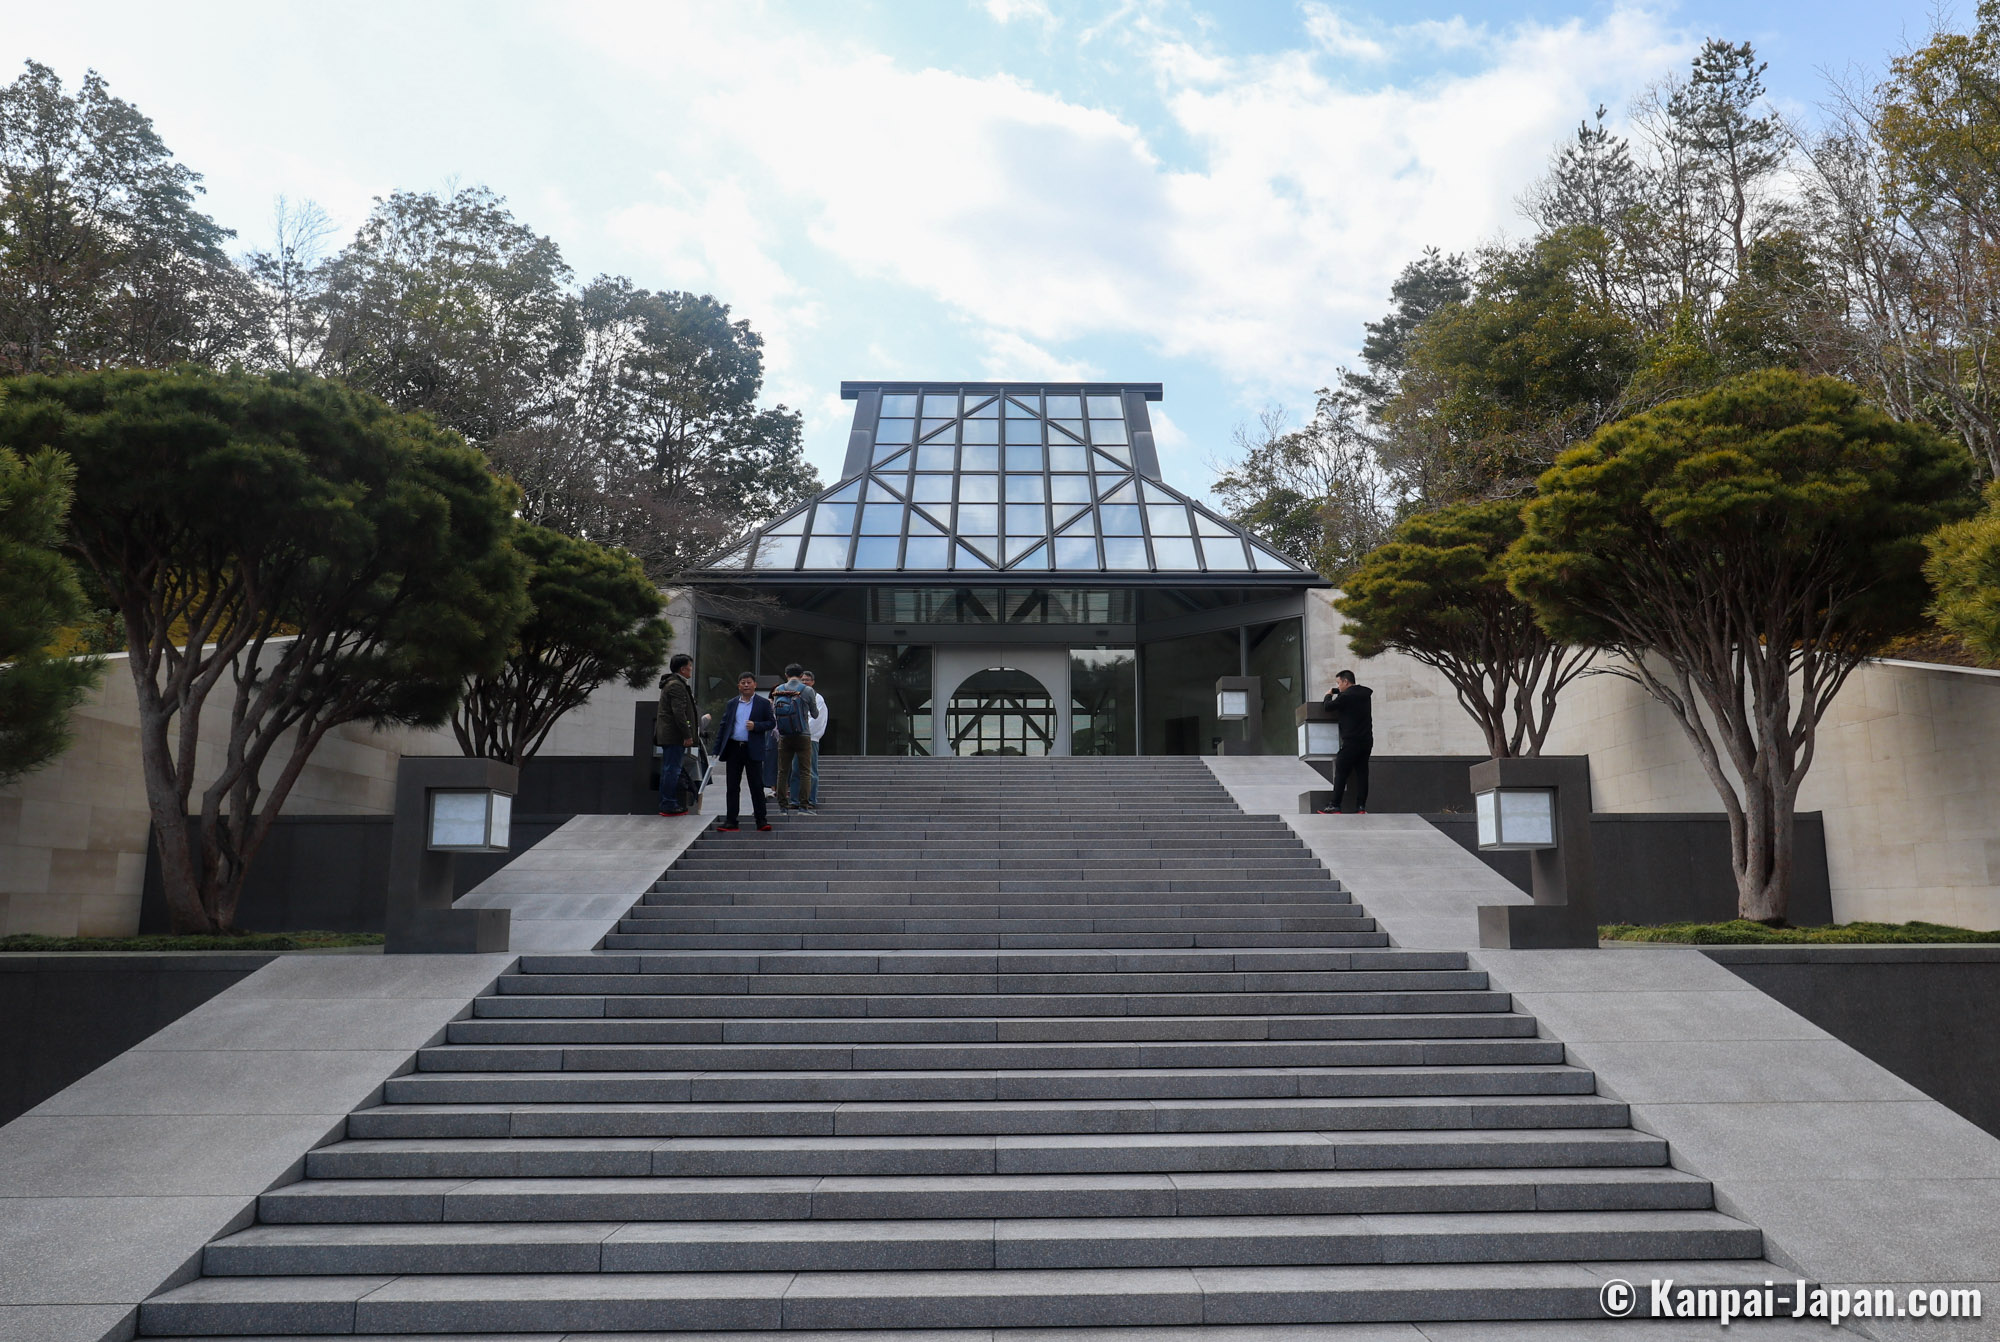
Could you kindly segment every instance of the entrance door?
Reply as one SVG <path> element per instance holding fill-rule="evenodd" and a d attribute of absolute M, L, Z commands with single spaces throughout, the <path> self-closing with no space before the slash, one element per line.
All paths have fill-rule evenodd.
<path fill-rule="evenodd" d="M 951 753 L 962 756 L 994 755 L 1039 756 L 1056 753 L 1057 719 L 1054 700 L 1046 686 L 1021 669 L 995 667 L 976 672 L 957 687 L 949 701 L 947 730 Z"/>

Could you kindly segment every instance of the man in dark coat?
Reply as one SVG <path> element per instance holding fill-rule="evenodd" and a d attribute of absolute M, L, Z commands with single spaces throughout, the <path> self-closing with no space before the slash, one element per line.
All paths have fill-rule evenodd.
<path fill-rule="evenodd" d="M 739 788 L 747 781 L 757 830 L 769 832 L 763 783 L 763 767 L 767 756 L 769 735 L 777 724 L 771 701 L 756 694 L 756 676 L 747 670 L 738 677 L 738 696 L 721 712 L 713 751 L 726 765 L 727 815 L 715 828 L 720 832 L 733 832 L 739 828 L 740 810 Z"/>
<path fill-rule="evenodd" d="M 1355 784 L 1356 813 L 1365 815 L 1369 784 L 1369 764 L 1373 743 L 1372 714 L 1372 690 L 1358 685 L 1352 671 L 1343 670 L 1336 675 L 1334 687 L 1323 697 L 1323 704 L 1332 714 L 1339 728 L 1339 746 L 1334 763 L 1332 800 L 1319 814 L 1340 814 L 1349 781 Z"/>
<path fill-rule="evenodd" d="M 678 788 L 685 751 L 695 746 L 698 733 L 696 704 L 691 686 L 693 658 L 685 653 L 678 653 L 670 661 L 668 674 L 661 681 L 659 703 L 655 721 L 654 742 L 661 749 L 659 814 L 663 816 L 685 815 L 688 809 L 680 803 Z"/>

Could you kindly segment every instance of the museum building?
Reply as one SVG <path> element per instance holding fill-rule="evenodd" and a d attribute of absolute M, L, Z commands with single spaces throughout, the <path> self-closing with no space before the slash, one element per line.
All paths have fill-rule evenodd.
<path fill-rule="evenodd" d="M 1274 754 L 1293 750 L 1295 708 L 1305 699 L 1306 590 L 1329 584 L 1163 482 L 1147 405 L 1162 398 L 1161 384 L 843 382 L 855 413 L 840 481 L 687 575 L 697 620 L 697 687 L 705 711 L 724 703 L 744 669 L 772 677 L 794 660 L 813 669 L 832 712 L 824 750 L 830 754 L 974 755 L 1197 754 L 1247 732 Z M 1223 723 L 1217 719 L 1216 680 L 1228 675 L 1261 679 L 1262 723 Z"/>

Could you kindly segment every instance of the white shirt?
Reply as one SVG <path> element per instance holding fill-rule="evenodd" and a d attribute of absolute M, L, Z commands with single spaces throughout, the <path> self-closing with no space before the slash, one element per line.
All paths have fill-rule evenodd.
<path fill-rule="evenodd" d="M 824 736 L 830 717 L 830 711 L 826 697 L 815 690 L 819 711 L 817 715 L 810 720 L 810 732 L 812 741 L 817 744 Z"/>

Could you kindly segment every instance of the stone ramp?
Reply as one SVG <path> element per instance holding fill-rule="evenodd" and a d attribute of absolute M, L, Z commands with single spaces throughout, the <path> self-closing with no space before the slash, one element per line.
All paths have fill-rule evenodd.
<path fill-rule="evenodd" d="M 1327 1336 L 1329 1325 L 1382 1323 L 1414 1342 L 1420 1322 L 1602 1320 L 1597 1291 L 1612 1276 L 1742 1284 L 1778 1277 L 1755 1227 L 1716 1211 L 1709 1183 L 1672 1167 L 1668 1152 L 1458 951 L 1398 949 L 1281 820 L 1243 813 L 1198 759 L 827 760 L 823 813 L 696 840 L 592 952 L 528 954 L 331 1142 L 310 1154 L 301 1180 L 262 1195 L 255 1224 L 208 1245 L 200 1278 L 147 1301 L 139 1325 L 146 1336 L 578 1334 L 882 1336 L 1137 1337 Z"/>

